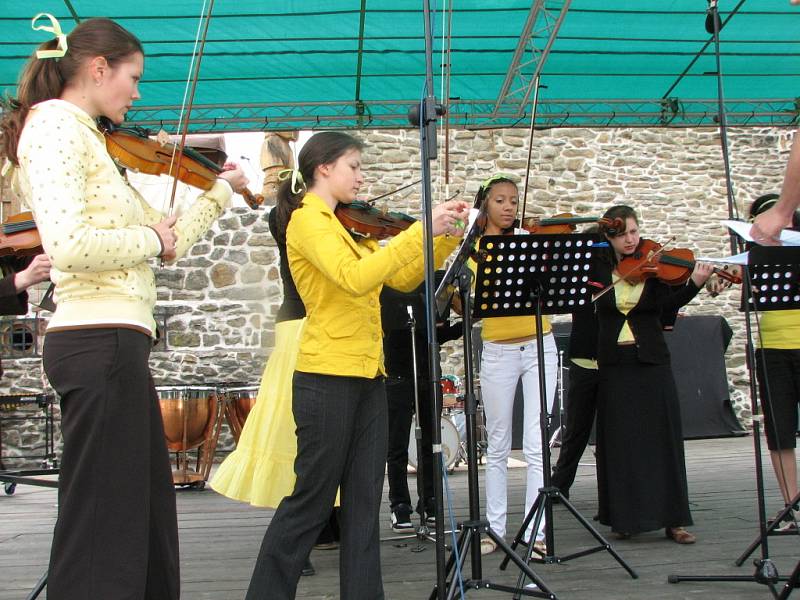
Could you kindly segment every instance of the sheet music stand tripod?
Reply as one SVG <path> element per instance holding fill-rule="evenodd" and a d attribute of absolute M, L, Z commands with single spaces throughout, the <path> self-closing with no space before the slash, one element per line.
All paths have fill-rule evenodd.
<path fill-rule="evenodd" d="M 533 550 L 533 540 L 544 515 L 546 553 L 535 560 L 546 563 L 561 562 L 605 550 L 634 578 L 639 577 L 609 543 L 551 483 L 551 474 L 547 417 L 548 411 L 543 355 L 542 315 L 570 313 L 590 303 L 593 290 L 588 281 L 595 236 L 587 234 L 548 235 L 486 236 L 482 238 L 479 253 L 483 259 L 478 268 L 474 312 L 476 317 L 489 317 L 535 315 L 536 320 L 540 406 L 540 423 L 543 459 L 543 485 L 516 535 L 511 547 L 514 552 L 519 545 L 527 546 L 526 563 L 531 561 Z M 560 501 L 572 515 L 598 542 L 597 546 L 564 556 L 556 556 L 552 506 L 555 499 Z M 533 520 L 531 539 L 526 540 L 526 530 Z M 505 569 L 510 559 L 507 555 L 499 567 Z M 519 587 L 523 584 L 524 573 L 520 573 Z"/>
<path fill-rule="evenodd" d="M 736 562 L 736 566 L 741 566 L 746 558 L 760 545 L 762 550 L 761 559 L 753 561 L 757 569 L 753 575 L 684 576 L 671 574 L 668 578 L 669 583 L 678 583 L 682 581 L 737 581 L 753 582 L 767 585 L 774 598 L 785 600 L 794 588 L 800 588 L 800 559 L 789 577 L 779 577 L 777 570 L 770 559 L 767 538 L 770 532 L 789 509 L 782 512 L 769 529 L 766 524 L 766 518 L 760 432 L 763 417 L 759 414 L 757 390 L 751 370 L 755 368 L 750 320 L 750 311 L 800 309 L 800 247 L 776 247 L 754 246 L 749 250 L 747 267 L 744 272 L 743 295 L 743 309 L 746 315 L 747 337 L 751 365 L 750 388 L 753 401 L 753 432 L 757 487 L 757 503 L 760 533 L 757 539 Z M 779 581 L 788 581 L 779 594 L 776 590 L 775 585 Z M 796 495 L 792 503 L 799 499 Z"/>
<path fill-rule="evenodd" d="M 499 536 L 489 528 L 489 521 L 480 518 L 480 506 L 476 439 L 477 431 L 477 402 L 473 383 L 474 375 L 472 346 L 472 320 L 469 308 L 472 304 L 470 297 L 473 275 L 466 265 L 474 241 L 478 235 L 478 229 L 474 223 L 462 242 L 461 248 L 439 287 L 436 296 L 439 315 L 452 294 L 452 288 L 457 286 L 463 309 L 463 334 L 465 374 L 464 409 L 466 424 L 468 479 L 468 495 L 469 519 L 463 522 L 455 546 L 447 560 L 443 574 L 443 583 L 437 582 L 428 599 L 432 600 L 444 591 L 448 600 L 455 599 L 459 582 L 467 589 L 491 589 L 513 593 L 515 598 L 520 595 L 546 598 L 556 600 L 556 596 L 532 570 L 530 566 Z M 515 563 L 522 572 L 517 587 L 494 583 L 484 578 L 482 572 L 482 556 L 480 552 L 480 535 L 487 535 L 507 557 Z M 471 577 L 464 580 L 462 573 L 468 553 L 471 561 Z M 534 589 L 523 589 L 524 576 L 538 586 Z"/>

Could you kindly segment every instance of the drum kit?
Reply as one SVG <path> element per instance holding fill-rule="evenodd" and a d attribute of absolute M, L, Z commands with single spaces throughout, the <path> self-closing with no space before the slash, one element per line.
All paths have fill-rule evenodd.
<path fill-rule="evenodd" d="M 258 387 L 238 384 L 224 384 L 217 386 L 203 386 L 189 385 L 156 387 L 162 414 L 167 447 L 176 457 L 176 467 L 173 471 L 173 483 L 178 486 L 186 486 L 203 489 L 210 473 L 219 439 L 223 418 L 227 421 L 234 439 L 237 443 L 246 419 L 256 400 Z M 196 451 L 195 463 L 190 467 L 189 451 Z"/>
<path fill-rule="evenodd" d="M 464 394 L 463 385 L 459 377 L 455 375 L 443 375 L 440 381 L 442 392 L 441 438 L 443 461 L 448 472 L 452 472 L 460 463 L 466 461 L 467 456 L 466 427 L 466 420 L 464 412 Z M 478 432 L 478 438 L 476 443 L 479 461 L 483 456 L 487 447 L 482 404 L 480 400 L 480 387 L 477 381 L 475 386 L 478 403 L 477 410 Z M 412 427 L 409 438 L 408 461 L 412 467 L 417 468 L 417 450 L 415 433 Z"/>

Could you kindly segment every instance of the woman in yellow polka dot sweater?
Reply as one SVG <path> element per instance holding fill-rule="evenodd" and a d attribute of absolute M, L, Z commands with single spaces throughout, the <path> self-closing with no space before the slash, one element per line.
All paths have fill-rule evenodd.
<path fill-rule="evenodd" d="M 145 67 L 141 44 L 135 36 L 108 19 L 86 19 L 64 38 L 54 18 L 46 15 L 52 21 L 57 38 L 42 44 L 21 73 L 17 98 L 7 103 L 1 123 L 4 170 L 13 169 L 12 184 L 33 211 L 45 251 L 52 263 L 51 277 L 56 286 L 57 308 L 48 326 L 42 358 L 47 376 L 60 397 L 64 443 L 59 483 L 59 514 L 52 545 L 48 585 L 48 599 L 90 600 L 118 598 L 171 600 L 179 598 L 178 542 L 174 491 L 158 401 L 147 361 L 155 330 L 152 312 L 156 297 L 151 258 L 175 259 L 198 239 L 228 204 L 233 191 L 247 185 L 243 173 L 233 166 L 179 218 L 165 217 L 150 207 L 119 173 L 94 122 L 101 115 L 118 124 L 139 97 L 138 84 Z"/>

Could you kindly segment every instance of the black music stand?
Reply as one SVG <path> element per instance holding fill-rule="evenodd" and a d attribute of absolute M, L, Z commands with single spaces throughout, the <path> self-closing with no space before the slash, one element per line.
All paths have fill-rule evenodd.
<path fill-rule="evenodd" d="M 763 468 L 761 448 L 761 423 L 764 416 L 759 412 L 758 393 L 753 374 L 755 359 L 752 330 L 750 317 L 751 311 L 768 311 L 795 309 L 800 308 L 800 247 L 768 247 L 755 245 L 749 250 L 748 263 L 743 273 L 743 290 L 742 309 L 745 313 L 748 357 L 747 363 L 750 371 L 750 387 L 752 402 L 754 451 L 757 489 L 757 505 L 759 521 L 759 536 L 735 562 L 736 566 L 741 566 L 746 558 L 757 548 L 761 546 L 761 558 L 754 561 L 755 573 L 749 576 L 729 575 L 696 576 L 692 575 L 670 575 L 667 582 L 696 581 L 704 582 L 727 581 L 739 581 L 760 583 L 767 586 L 774 598 L 785 600 L 794 588 L 800 587 L 800 560 L 790 577 L 781 577 L 769 556 L 768 537 L 779 522 L 798 499 L 797 495 L 770 527 L 767 527 L 765 502 Z M 780 593 L 774 588 L 777 581 L 788 581 Z"/>
<path fill-rule="evenodd" d="M 546 563 L 561 562 L 605 550 L 634 578 L 639 577 L 609 543 L 551 483 L 551 472 L 549 451 L 547 391 L 543 361 L 544 353 L 542 314 L 568 314 L 591 303 L 594 290 L 588 281 L 596 235 L 587 234 L 548 235 L 488 236 L 481 239 L 480 252 L 482 261 L 477 270 L 475 299 L 475 317 L 490 317 L 535 315 L 539 378 L 540 410 L 540 423 L 543 459 L 543 485 L 510 546 L 516 556 L 517 545 L 527 546 L 526 563 L 531 561 L 534 550 L 533 540 L 544 515 L 546 551 L 535 560 Z M 598 542 L 597 546 L 562 556 L 556 556 L 552 506 L 555 501 L 562 503 L 572 515 Z M 531 539 L 525 540 L 525 532 L 533 520 Z M 499 568 L 505 569 L 510 558 L 507 554 Z M 524 571 L 518 583 L 519 588 L 524 584 Z"/>
<path fill-rule="evenodd" d="M 455 598 L 460 583 L 466 588 L 477 590 L 490 589 L 521 595 L 556 599 L 555 595 L 533 571 L 530 566 L 510 548 L 506 542 L 490 529 L 488 521 L 480 518 L 480 498 L 478 476 L 477 445 L 477 402 L 474 390 L 474 372 L 472 348 L 471 292 L 473 276 L 466 264 L 470 256 L 475 254 L 472 249 L 483 228 L 481 217 L 477 217 L 466 233 L 461 246 L 438 288 L 434 297 L 440 317 L 457 289 L 463 310 L 464 384 L 464 410 L 466 425 L 467 450 L 469 519 L 462 523 L 459 536 L 443 570 L 443 576 L 430 594 L 430 600 L 445 593 L 448 600 Z M 482 556 L 480 552 L 480 534 L 488 536 L 506 556 L 516 564 L 523 574 L 535 584 L 535 589 L 525 589 L 520 583 L 515 587 L 494 583 L 482 576 Z M 471 560 L 471 578 L 463 579 L 464 562 L 468 552 Z M 477 260 L 482 264 L 482 253 L 478 253 Z M 524 581 L 521 575 L 520 582 Z"/>

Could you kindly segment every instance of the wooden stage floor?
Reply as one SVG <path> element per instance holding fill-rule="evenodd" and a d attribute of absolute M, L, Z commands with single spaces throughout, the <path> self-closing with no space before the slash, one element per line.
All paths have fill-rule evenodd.
<path fill-rule="evenodd" d="M 755 583 L 667 583 L 668 574 L 753 575 L 752 557 L 739 569 L 732 564 L 757 534 L 755 481 L 752 437 L 688 441 L 686 447 L 690 495 L 698 543 L 692 546 L 679 546 L 665 539 L 662 531 L 643 534 L 626 541 L 608 540 L 640 577 L 634 581 L 607 552 L 601 552 L 560 564 L 534 565 L 534 570 L 559 598 L 578 600 L 657 599 L 705 598 L 733 600 L 771 597 L 766 587 Z M 227 499 L 208 489 L 178 491 L 182 572 L 182 597 L 187 600 L 230 600 L 243 598 L 264 531 L 273 511 L 253 508 Z M 24 599 L 46 567 L 56 509 L 55 490 L 19 485 L 13 495 L 0 497 L 0 600 Z M 385 597 L 395 600 L 427 598 L 435 581 L 434 545 L 412 541 L 384 541 L 381 546 Z M 338 550 L 314 551 L 311 556 L 318 575 L 301 578 L 298 599 L 338 599 Z M 563 555 L 591 545 L 593 540 L 562 507 L 555 507 L 557 553 Z M 593 456 L 587 450 L 572 493 L 573 504 L 590 520 L 597 508 Z M 789 575 L 800 557 L 800 535 L 770 537 L 770 554 L 781 575 Z M 509 529 L 521 523 L 525 468 L 509 469 Z M 448 478 L 456 520 L 467 517 L 467 471 L 457 470 Z M 499 571 L 500 553 L 483 557 L 483 576 L 492 582 L 514 584 L 517 571 Z M 781 508 L 772 470 L 766 465 L 767 511 L 770 516 Z M 482 590 L 468 590 L 468 598 L 511 598 L 510 593 Z M 388 508 L 382 514 L 383 536 L 391 536 Z M 800 600 L 800 589 L 789 596 Z M 608 529 L 600 526 L 600 533 L 608 535 Z M 467 562 L 465 576 L 472 574 Z M 483 468 L 479 471 L 483 486 Z"/>

